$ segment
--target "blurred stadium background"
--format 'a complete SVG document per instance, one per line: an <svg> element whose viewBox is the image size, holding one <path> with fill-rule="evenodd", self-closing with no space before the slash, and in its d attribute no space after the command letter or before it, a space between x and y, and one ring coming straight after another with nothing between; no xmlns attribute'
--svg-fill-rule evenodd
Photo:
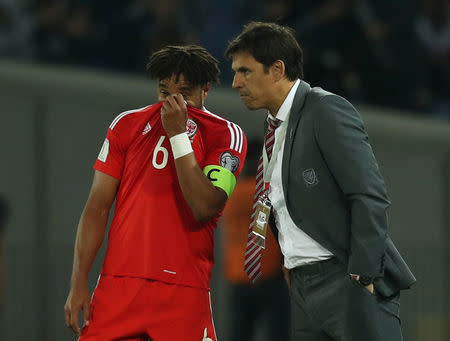
<svg viewBox="0 0 450 341"><path fill-rule="evenodd" d="M241 124L249 138L261 138L264 115L246 110L231 87L230 63L222 58L227 42L240 32L243 24L251 20L275 20L294 28L305 51L305 77L308 82L347 97L357 106L363 116L392 201L389 232L419 280L416 286L402 296L401 310L405 341L450 341L450 269L450 4L448 0L253 0L246 1L192 0L0 0L0 195L9 202L10 216L6 223L0 222L1 289L0 340L75 340L64 324L63 307L68 292L76 225L88 193L93 172L92 168L110 121L121 111L140 107L156 101L154 82L145 79L145 61L150 52L168 43L196 43L204 46L222 62L222 84L213 88L207 101L207 108ZM227 340L230 309L227 304L227 285L222 276L221 229L217 233L216 263L212 283L216 328L220 340ZM102 259L96 260L89 285L94 286Z"/></svg>

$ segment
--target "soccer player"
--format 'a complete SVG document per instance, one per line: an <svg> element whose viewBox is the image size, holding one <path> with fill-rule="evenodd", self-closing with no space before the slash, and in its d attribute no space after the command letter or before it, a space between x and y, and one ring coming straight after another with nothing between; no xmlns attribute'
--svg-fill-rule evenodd
<svg viewBox="0 0 450 341"><path fill-rule="evenodd" d="M71 286L65 307L65 318L67 326L80 335L80 341L97 340L193 340L216 341L212 317L209 285L213 263L213 233L217 220L242 168L247 148L245 135L239 126L207 111L203 106L212 82L217 81L219 73L218 62L204 48L197 46L168 46L152 55L147 66L150 76L158 80L158 98L160 102L141 109L123 112L112 121L95 165L95 173L91 190L79 222L75 245ZM91 299L87 284L88 275L94 259L103 240L109 212L115 198L116 203L113 221L110 227L107 251L97 286ZM81 330L77 320L82 309L85 325Z"/></svg>

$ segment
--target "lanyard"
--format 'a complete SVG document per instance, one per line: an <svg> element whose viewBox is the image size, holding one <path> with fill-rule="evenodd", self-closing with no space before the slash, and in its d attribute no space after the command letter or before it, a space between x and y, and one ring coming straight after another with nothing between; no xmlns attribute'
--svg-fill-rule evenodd
<svg viewBox="0 0 450 341"><path fill-rule="evenodd" d="M268 157L265 145L265 143L263 149L263 171L264 181L266 184L270 183L273 171L275 165L276 157L284 141L286 134L289 118L289 113L285 120L278 129L278 136L276 136L276 141L274 145L270 162L268 162Z"/></svg>

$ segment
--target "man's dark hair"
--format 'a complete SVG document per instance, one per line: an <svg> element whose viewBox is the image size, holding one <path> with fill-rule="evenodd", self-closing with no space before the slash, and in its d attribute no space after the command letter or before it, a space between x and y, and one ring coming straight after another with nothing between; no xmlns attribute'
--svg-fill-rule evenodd
<svg viewBox="0 0 450 341"><path fill-rule="evenodd" d="M256 22L252 22L244 26L244 30L239 36L229 43L225 56L230 59L236 53L246 52L253 56L259 63L263 64L265 72L268 72L269 67L277 60L282 60L285 65L285 72L288 79L292 81L298 78L303 79L303 51L295 37L295 31L288 27L279 25L275 23Z"/></svg>
<svg viewBox="0 0 450 341"><path fill-rule="evenodd" d="M211 55L205 48L195 45L189 45L185 46L167 46L158 51L154 52L150 57L147 66L147 70L151 78L162 79L170 78L173 74L176 76L177 82L181 73L186 80L192 87L203 86L210 82L219 82L220 70L218 66L218 60Z"/></svg>

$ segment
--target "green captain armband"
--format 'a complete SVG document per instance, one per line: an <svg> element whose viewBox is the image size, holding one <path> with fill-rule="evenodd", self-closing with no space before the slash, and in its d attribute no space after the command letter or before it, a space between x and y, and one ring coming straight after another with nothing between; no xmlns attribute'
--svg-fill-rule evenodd
<svg viewBox="0 0 450 341"><path fill-rule="evenodd" d="M236 179L233 173L229 170L223 167L215 165L209 165L204 168L203 172L206 176L212 183L216 187L218 187L224 190L229 198L233 191L236 184Z"/></svg>

